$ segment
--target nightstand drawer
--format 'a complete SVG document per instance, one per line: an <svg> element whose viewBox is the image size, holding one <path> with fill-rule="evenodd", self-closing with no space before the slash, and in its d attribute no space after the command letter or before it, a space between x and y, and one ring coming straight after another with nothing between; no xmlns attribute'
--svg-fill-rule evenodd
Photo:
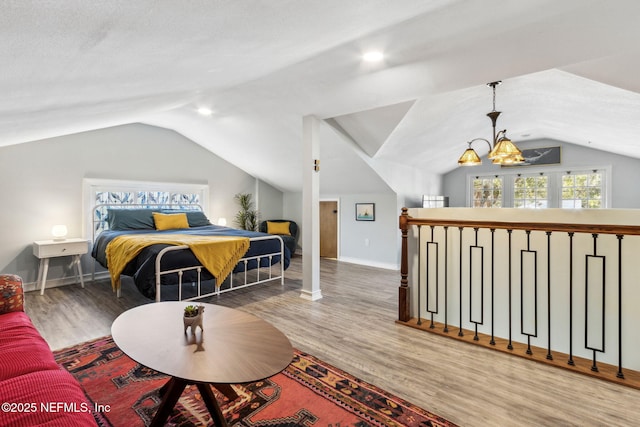
<svg viewBox="0 0 640 427"><path fill-rule="evenodd" d="M35 241L33 247L33 254L39 258L46 258L73 255L80 255L88 252L88 241L81 239L69 239L62 241L56 241L52 240L44 241Z"/></svg>

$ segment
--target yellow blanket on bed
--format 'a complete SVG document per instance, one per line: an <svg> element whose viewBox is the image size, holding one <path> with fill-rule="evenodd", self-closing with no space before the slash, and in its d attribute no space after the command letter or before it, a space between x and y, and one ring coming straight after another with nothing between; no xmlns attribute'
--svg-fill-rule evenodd
<svg viewBox="0 0 640 427"><path fill-rule="evenodd" d="M133 234L135 235L123 235L115 238L107 245L106 252L107 263L111 278L113 290L117 291L120 287L120 275L128 263L133 259L146 247L155 244L188 245L201 264L215 277L218 287L223 282L249 248L249 238L233 236L200 236L179 234L161 235Z"/></svg>

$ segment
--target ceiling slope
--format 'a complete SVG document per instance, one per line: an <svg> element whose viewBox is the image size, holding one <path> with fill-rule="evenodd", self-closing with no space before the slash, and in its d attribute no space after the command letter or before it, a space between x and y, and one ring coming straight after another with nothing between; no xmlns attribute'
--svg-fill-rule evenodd
<svg viewBox="0 0 640 427"><path fill-rule="evenodd" d="M342 179L341 191L409 190L417 194L431 192L443 174L453 169L466 141L477 137L490 138L491 91L484 84L500 79L504 83L497 88L497 108L503 113L498 122L516 143L522 139L549 138L638 157L640 70L640 2L633 0L484 0L480 2L456 0L323 0L158 2L153 0L98 2L78 0L47 2L27 0L3 2L0 8L0 57L4 63L0 82L0 146L140 121L173 129L253 175L285 191L301 191L302 116L331 119L343 129L340 133L329 127L323 154L323 172L336 166L331 178L351 171L364 180ZM363 64L361 54L372 48L384 50L385 58L380 64ZM214 111L210 117L199 116L196 111L202 105Z"/></svg>
<svg viewBox="0 0 640 427"><path fill-rule="evenodd" d="M415 102L414 100L410 101L340 116L333 118L340 126L370 158L375 156L375 155L404 117Z"/></svg>

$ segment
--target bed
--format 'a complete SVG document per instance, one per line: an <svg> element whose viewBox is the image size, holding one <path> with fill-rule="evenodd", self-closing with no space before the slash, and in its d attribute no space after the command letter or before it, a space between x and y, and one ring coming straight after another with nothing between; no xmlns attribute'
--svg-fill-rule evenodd
<svg viewBox="0 0 640 427"><path fill-rule="evenodd" d="M284 285L284 271L289 266L290 255L281 238L264 233L235 229L212 224L198 206L182 206L178 209L169 209L165 206L99 205L94 208L94 233L92 255L96 261L110 272L113 289L120 296L120 275L129 276L143 295L153 300L173 299L188 301L277 280ZM234 242L231 257L225 247ZM215 269L217 265L227 265L220 270Z"/></svg>

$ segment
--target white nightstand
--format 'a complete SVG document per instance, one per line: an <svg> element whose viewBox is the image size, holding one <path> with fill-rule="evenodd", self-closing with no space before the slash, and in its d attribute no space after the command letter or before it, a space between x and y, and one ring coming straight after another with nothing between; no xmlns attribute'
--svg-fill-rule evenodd
<svg viewBox="0 0 640 427"><path fill-rule="evenodd" d="M85 239L75 238L61 240L51 240L35 241L33 244L33 254L40 259L38 278L38 284L41 288L41 295L45 294L44 293L49 263L49 258L69 256L73 256L73 262L76 266L78 277L82 287L84 288L83 276L80 259L81 255L88 252L89 241Z"/></svg>

